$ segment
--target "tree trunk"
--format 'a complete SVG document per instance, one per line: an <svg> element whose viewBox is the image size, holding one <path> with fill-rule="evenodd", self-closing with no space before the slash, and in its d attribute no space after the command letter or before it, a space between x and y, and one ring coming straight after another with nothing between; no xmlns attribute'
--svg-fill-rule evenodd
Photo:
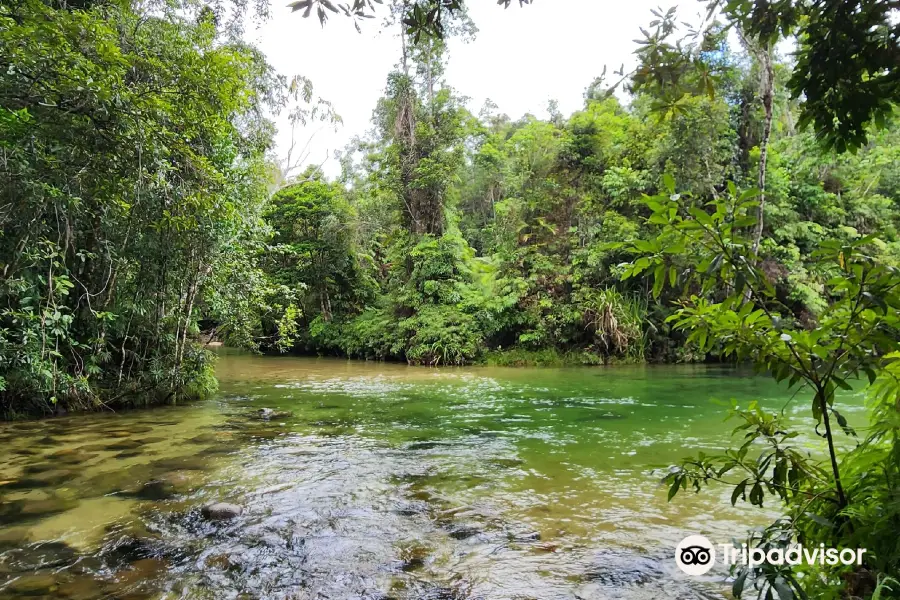
<svg viewBox="0 0 900 600"><path fill-rule="evenodd" d="M848 504L846 493L843 487L834 441L833 433L830 421L829 408L825 388L817 385L815 402L817 402L822 413L822 417L825 428L825 437L827 441L830 461L839 508L842 509L846 508Z"/></svg>
<svg viewBox="0 0 900 600"><path fill-rule="evenodd" d="M764 226L764 212L766 200L766 175L768 146L773 118L774 72L772 61L772 50L770 45L760 49L757 54L759 58L762 71L761 76L761 98L765 113L763 133L760 143L760 152L758 177L759 199L759 205L757 211L757 221L753 243L754 259L758 253Z"/></svg>

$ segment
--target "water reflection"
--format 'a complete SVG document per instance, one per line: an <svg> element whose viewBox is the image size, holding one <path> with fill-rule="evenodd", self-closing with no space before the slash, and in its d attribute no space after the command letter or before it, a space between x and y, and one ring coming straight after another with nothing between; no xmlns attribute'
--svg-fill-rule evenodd
<svg viewBox="0 0 900 600"><path fill-rule="evenodd" d="M546 370L468 369L435 370L341 361L223 355L220 362L221 397L196 405L0 426L0 598L334 598L466 598L720 598L725 591L722 572L700 581L678 574L668 555L687 531L726 540L764 516L731 508L725 497L708 494L667 503L656 472L693 448L720 448L726 440L722 408L710 400L760 398L779 407L785 395L763 381L711 368L555 369ZM212 522L201 515L201 507L212 502L235 502L244 512L232 519Z"/></svg>

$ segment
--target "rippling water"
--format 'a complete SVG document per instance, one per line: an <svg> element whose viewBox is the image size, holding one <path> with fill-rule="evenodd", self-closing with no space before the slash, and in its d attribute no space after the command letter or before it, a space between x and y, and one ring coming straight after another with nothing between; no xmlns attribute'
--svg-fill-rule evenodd
<svg viewBox="0 0 900 600"><path fill-rule="evenodd" d="M0 425L0 598L140 599L173 598L374 599L711 599L726 595L725 573L715 571L701 579L681 575L671 558L675 544L688 533L703 533L718 543L727 541L774 514L731 507L725 489L666 500L666 490L658 484L662 469L695 450L720 450L729 441L724 402L758 399L767 407L782 408L789 396L768 381L716 366L550 369L465 368L440 370L337 360L246 356L225 352L219 359L220 394L213 400L188 406ZM219 500L239 504L244 512L234 520L211 522L201 516L200 507ZM845 410L863 419L861 398L844 398ZM806 415L806 405L798 399L786 409L798 420Z"/></svg>

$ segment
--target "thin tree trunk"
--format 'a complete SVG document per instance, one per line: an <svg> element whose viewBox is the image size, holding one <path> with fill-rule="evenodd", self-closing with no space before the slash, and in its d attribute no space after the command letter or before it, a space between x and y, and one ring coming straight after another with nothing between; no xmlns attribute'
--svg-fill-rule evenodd
<svg viewBox="0 0 900 600"><path fill-rule="evenodd" d="M762 138L760 142L760 152L758 177L759 199L759 205L757 209L757 221L753 243L753 255L758 254L760 244L764 227L764 212L766 200L766 175L768 146L773 118L774 74L771 46L759 49L758 54L762 71L761 78L761 97L765 113L765 118Z"/></svg>
<svg viewBox="0 0 900 600"><path fill-rule="evenodd" d="M405 76L409 77L408 59L407 36L406 29L401 19L398 20L401 28L402 56L402 67ZM407 9L407 3L404 1L403 8L403 14L405 14Z"/></svg>
<svg viewBox="0 0 900 600"><path fill-rule="evenodd" d="M433 49L434 43L433 40L429 42L429 49L427 57L427 67L426 69L427 85L429 104L429 110L433 121L434 119L435 112L434 102L435 98L434 87L434 82L433 63L434 59L433 54Z"/></svg>
<svg viewBox="0 0 900 600"><path fill-rule="evenodd" d="M764 214L766 202L766 178L768 146L773 118L774 72L772 61L771 46L762 47L751 44L744 38L745 46L756 55L759 61L761 70L761 86L760 95L765 113L763 133L760 143L760 155L758 169L758 178L759 200L757 211L757 220L753 238L751 259L756 264L759 258L759 252L764 226ZM744 302L748 302L752 296L749 286L744 289L743 298Z"/></svg>
<svg viewBox="0 0 900 600"><path fill-rule="evenodd" d="M847 506L847 498L842 483L833 436L828 410L829 408L825 396L824 389L818 392L819 397L818 399L826 432L826 437L828 445L830 461L835 482L835 490L838 496L839 507L842 509Z"/></svg>

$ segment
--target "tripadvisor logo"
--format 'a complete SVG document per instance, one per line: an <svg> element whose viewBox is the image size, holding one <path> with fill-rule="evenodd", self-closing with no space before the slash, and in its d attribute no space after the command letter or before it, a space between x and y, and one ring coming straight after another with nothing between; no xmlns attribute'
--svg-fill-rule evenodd
<svg viewBox="0 0 900 600"><path fill-rule="evenodd" d="M826 548L823 543L816 547L809 548L798 544L783 548L762 549L757 547L749 548L747 544L737 547L730 544L719 544L723 564L727 566L736 565L755 567L765 564L776 565L798 565L802 564L813 565L861 565L866 549L839 548ZM710 571L715 564L717 554L714 544L704 536L694 535L687 537L678 544L675 551L675 562L684 573L691 575L702 575Z"/></svg>
<svg viewBox="0 0 900 600"><path fill-rule="evenodd" d="M705 536L693 535L687 537L680 542L676 548L675 555L676 563L681 570L687 574L692 575L702 575L708 572L714 566L716 553L713 545Z"/></svg>

